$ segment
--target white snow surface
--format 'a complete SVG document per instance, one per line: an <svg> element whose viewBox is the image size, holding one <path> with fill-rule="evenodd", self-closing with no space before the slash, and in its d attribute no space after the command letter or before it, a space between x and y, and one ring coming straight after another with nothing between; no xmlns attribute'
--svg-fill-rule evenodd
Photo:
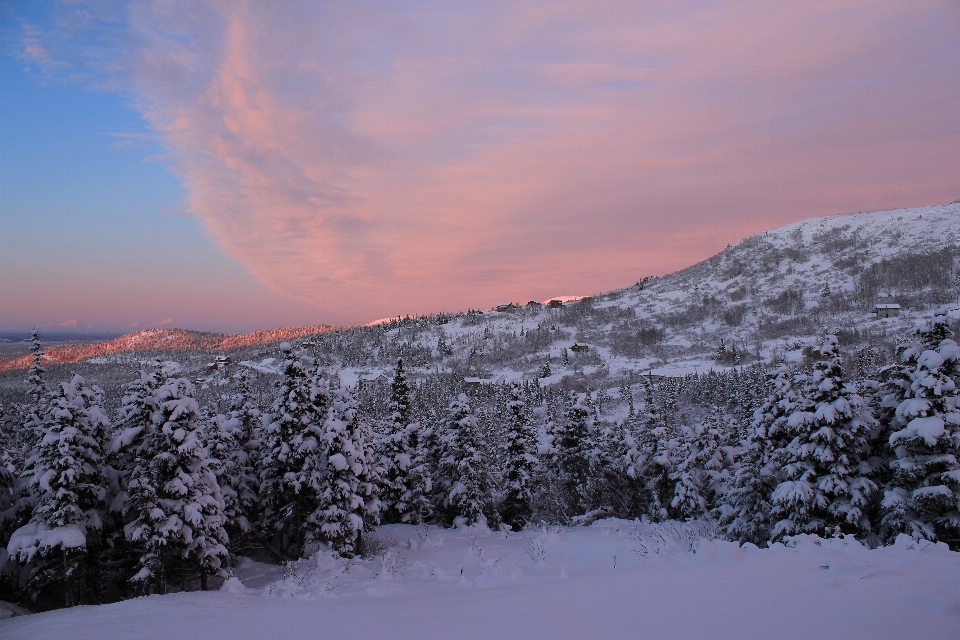
<svg viewBox="0 0 960 640"><path fill-rule="evenodd" d="M284 569L243 559L221 591L142 597L111 605L80 607L0 620L0 638L176 638L233 639L256 638L551 638L960 638L960 555L942 545L901 537L895 545L870 551L851 538L835 539L801 536L765 549L712 539L709 526L698 523L651 525L607 518L588 527L531 529L516 533L492 532L481 526L453 530L405 525L382 526L375 534L382 550L368 559L341 560L324 550Z"/></svg>

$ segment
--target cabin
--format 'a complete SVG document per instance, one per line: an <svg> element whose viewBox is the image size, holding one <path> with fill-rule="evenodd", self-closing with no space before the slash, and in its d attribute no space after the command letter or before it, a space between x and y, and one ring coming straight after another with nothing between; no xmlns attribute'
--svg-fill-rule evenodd
<svg viewBox="0 0 960 640"><path fill-rule="evenodd" d="M208 370L216 370L224 368L229 364L233 362L231 356L217 356L214 362L208 364L207 367Z"/></svg>
<svg viewBox="0 0 960 640"><path fill-rule="evenodd" d="M664 368L652 369L640 375L645 378L651 383L658 383L667 380L681 380L687 376L698 374L696 367L680 367L678 368Z"/></svg>
<svg viewBox="0 0 960 640"><path fill-rule="evenodd" d="M514 309L516 305L509 303L501 303L496 306L494 310L500 312L508 312Z"/></svg>
<svg viewBox="0 0 960 640"><path fill-rule="evenodd" d="M538 307L543 305L540 302L531 300L525 305L528 307Z"/></svg>
<svg viewBox="0 0 960 640"><path fill-rule="evenodd" d="M884 318L898 317L900 313L900 304L878 303L875 307L875 311L877 319Z"/></svg>
<svg viewBox="0 0 960 640"><path fill-rule="evenodd" d="M555 299L551 299L547 304L548 308L559 308L563 306L563 302L561 300Z"/></svg>
<svg viewBox="0 0 960 640"><path fill-rule="evenodd" d="M465 376L463 384L465 390L470 389L477 389L486 383L487 385L494 384L506 384L508 380L507 376L500 375L492 378L466 377Z"/></svg>
<svg viewBox="0 0 960 640"><path fill-rule="evenodd" d="M577 353L584 353L589 352L589 346L585 345L581 345L577 343L575 343L570 347L570 351Z"/></svg>

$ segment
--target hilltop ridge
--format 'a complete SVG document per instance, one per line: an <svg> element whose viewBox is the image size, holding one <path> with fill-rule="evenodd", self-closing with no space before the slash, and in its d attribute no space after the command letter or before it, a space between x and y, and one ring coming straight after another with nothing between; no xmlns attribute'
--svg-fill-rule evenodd
<svg viewBox="0 0 960 640"><path fill-rule="evenodd" d="M93 357L133 351L176 350L211 351L238 348L283 341L334 330L338 327L327 325L312 325L298 327L265 329L239 334L227 334L193 331L175 328L159 328L147 329L119 337L108 341L90 344L57 346L45 350L43 364L61 364L74 362ZM0 372L28 368L34 357L28 354L0 361Z"/></svg>
<svg viewBox="0 0 960 640"><path fill-rule="evenodd" d="M590 350L544 379L545 384L573 373L605 377L665 367L687 372L800 356L794 352L826 331L842 333L847 346L856 347L860 337L888 341L922 323L924 315L937 306L957 302L960 291L955 282L960 256L960 200L949 204L811 218L743 238L712 257L668 275L646 278L634 285L589 296L565 296L563 308L555 309L533 305L483 313L472 311L415 318L389 318L361 327L313 326L271 329L231 335L171 329L150 329L102 343L54 347L45 352L49 363L66 363L120 352L161 350L224 351L305 338L320 333L337 332L340 365L346 380L387 370L394 351L414 367L443 367L469 376L514 379L536 377L543 364L563 358L564 350L575 342L590 345ZM880 301L902 305L901 317L878 321L872 310ZM0 361L0 372L28 367L31 361L30 355ZM380 346L384 340L399 342L389 348ZM726 359L717 350L728 349Z"/></svg>

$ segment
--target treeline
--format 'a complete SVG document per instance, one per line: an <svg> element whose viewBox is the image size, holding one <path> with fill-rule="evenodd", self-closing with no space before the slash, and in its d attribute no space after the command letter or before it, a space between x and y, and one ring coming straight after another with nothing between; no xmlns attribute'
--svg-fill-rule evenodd
<svg viewBox="0 0 960 640"><path fill-rule="evenodd" d="M38 608L111 601L139 594L216 586L237 554L271 553L278 562L303 557L324 545L346 557L367 553L372 528L383 523L477 524L518 530L535 521L583 524L608 516L649 520L712 519L730 539L764 546L796 534L854 535L871 545L888 544L901 534L960 545L960 350L943 315L929 327L898 347L898 363L864 375L846 376L837 337L828 335L808 366L764 371L756 367L673 380L577 393L529 382L510 386L487 385L464 394L457 376L435 378L431 384L408 382L403 359L398 361L388 390L375 382L348 389L325 364L284 342L282 373L268 407L253 389L255 373L245 370L233 377L227 407L199 405L195 385L158 365L143 370L126 388L112 419L106 414L104 393L78 376L53 386L44 379L39 340L35 336L30 401L5 407L0 478L0 531L3 598Z"/></svg>

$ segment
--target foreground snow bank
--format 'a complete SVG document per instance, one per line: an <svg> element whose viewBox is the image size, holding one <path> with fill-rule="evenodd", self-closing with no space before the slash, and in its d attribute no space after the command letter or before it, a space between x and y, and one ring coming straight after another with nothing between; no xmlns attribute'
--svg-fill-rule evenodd
<svg viewBox="0 0 960 640"><path fill-rule="evenodd" d="M851 539L831 539L803 536L765 550L710 539L709 528L701 525L643 525L611 518L583 528L549 528L506 534L473 527L455 530L399 525L383 526L376 532L383 551L372 559L343 561L324 551L282 569L245 561L220 592L152 596L100 607L82 607L0 621L0 636L22 638L275 638L576 638L593 637L666 638L943 638L960 636L960 555L936 544L901 538L895 546L870 551Z"/></svg>

